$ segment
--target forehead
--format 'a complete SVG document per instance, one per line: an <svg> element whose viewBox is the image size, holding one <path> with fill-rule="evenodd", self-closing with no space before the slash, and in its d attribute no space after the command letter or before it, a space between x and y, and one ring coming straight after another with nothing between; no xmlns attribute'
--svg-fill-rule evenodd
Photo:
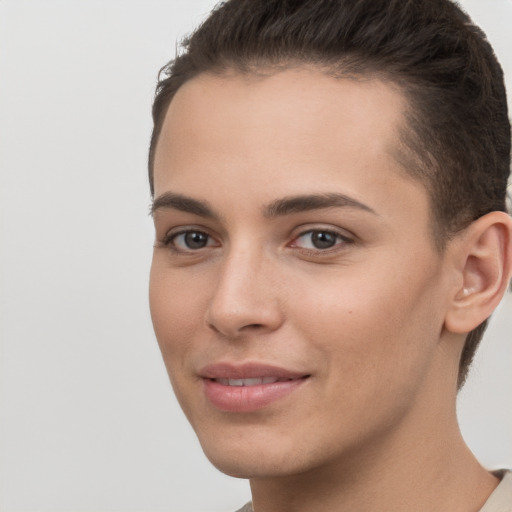
<svg viewBox="0 0 512 512"><path fill-rule="evenodd" d="M339 128L340 123L350 123L353 129L362 129L367 136L386 135L387 141L392 141L397 134L395 129L402 123L406 102L398 87L391 82L369 77L335 78L315 68L300 67L277 72L247 73L243 74L234 72L218 75L204 73L187 82L178 90L169 107L164 123L164 130L168 130L178 123L180 131L191 127L196 130L198 116L204 124L210 119L216 123L215 117L238 117L248 129L249 123L274 122L277 129L283 126L289 132L302 126L305 120L312 131L318 126ZM355 130L354 138L361 134ZM219 126L209 126L213 130Z"/></svg>
<svg viewBox="0 0 512 512"><path fill-rule="evenodd" d="M396 186L397 194L402 194L404 187L418 187L393 156L401 145L399 136L407 103L397 87L377 79L365 78L335 78L315 69L300 68L265 74L231 74L221 75L203 74L188 82L180 88L169 106L155 154L154 175L156 196L168 190L189 193L192 185L204 197L221 181L240 195L246 194L251 200L260 193L262 201L273 200L272 194L291 195L312 191L325 192L334 181L353 197L379 202Z"/></svg>

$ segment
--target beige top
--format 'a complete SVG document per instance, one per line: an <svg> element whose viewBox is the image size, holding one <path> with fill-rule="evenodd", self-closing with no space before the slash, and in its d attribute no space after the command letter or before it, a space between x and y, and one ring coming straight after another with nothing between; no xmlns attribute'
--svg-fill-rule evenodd
<svg viewBox="0 0 512 512"><path fill-rule="evenodd" d="M512 512L512 472L507 471L494 472L498 477L502 477L500 484L498 486L490 496L479 512ZM254 512L250 503L248 503L236 512Z"/></svg>
<svg viewBox="0 0 512 512"><path fill-rule="evenodd" d="M512 472L508 471L495 472L495 474L502 477L500 484L490 496L484 505L480 512L512 512Z"/></svg>

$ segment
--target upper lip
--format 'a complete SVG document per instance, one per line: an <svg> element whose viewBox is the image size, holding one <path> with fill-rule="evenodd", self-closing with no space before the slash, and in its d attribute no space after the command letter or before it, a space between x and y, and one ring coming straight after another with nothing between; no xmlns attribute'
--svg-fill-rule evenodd
<svg viewBox="0 0 512 512"><path fill-rule="evenodd" d="M279 379L299 379L310 375L307 373L287 369L273 365L258 363L253 363L235 364L224 362L219 362L206 365L199 371L199 375L203 378L210 379L247 379L254 378L275 377Z"/></svg>

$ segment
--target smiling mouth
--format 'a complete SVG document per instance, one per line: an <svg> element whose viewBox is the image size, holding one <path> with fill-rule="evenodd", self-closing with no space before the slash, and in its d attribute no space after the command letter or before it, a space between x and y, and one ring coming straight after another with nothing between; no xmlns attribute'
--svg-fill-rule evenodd
<svg viewBox="0 0 512 512"><path fill-rule="evenodd" d="M203 377L205 398L218 410L231 413L248 413L264 409L269 406L295 393L309 379L310 375L291 375L279 377L267 375L262 377L231 378L227 377Z"/></svg>
<svg viewBox="0 0 512 512"><path fill-rule="evenodd" d="M248 387L262 385L273 384L277 382L288 382L300 379L296 378L289 378L267 377L260 378L247 378L243 379L233 378L220 378L210 379L211 381L216 382L222 385L227 386L244 387ZM309 377L309 375L304 376L300 378L305 379Z"/></svg>

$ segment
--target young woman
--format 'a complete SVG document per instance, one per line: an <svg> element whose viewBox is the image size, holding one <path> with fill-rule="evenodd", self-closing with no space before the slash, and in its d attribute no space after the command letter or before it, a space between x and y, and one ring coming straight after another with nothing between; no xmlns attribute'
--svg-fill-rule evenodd
<svg viewBox="0 0 512 512"><path fill-rule="evenodd" d="M223 3L190 38L182 54L166 67L153 105L154 126L149 162L156 239L150 283L150 301L154 327L174 390L210 461L224 473L250 479L253 501L245 510L257 512L297 511L512 511L512 476L505 471L493 474L484 469L465 445L456 422L455 401L488 320L507 288L512 269L512 221L506 212L506 190L510 167L510 131L502 71L483 33L449 0L299 0L233 0Z"/></svg>

